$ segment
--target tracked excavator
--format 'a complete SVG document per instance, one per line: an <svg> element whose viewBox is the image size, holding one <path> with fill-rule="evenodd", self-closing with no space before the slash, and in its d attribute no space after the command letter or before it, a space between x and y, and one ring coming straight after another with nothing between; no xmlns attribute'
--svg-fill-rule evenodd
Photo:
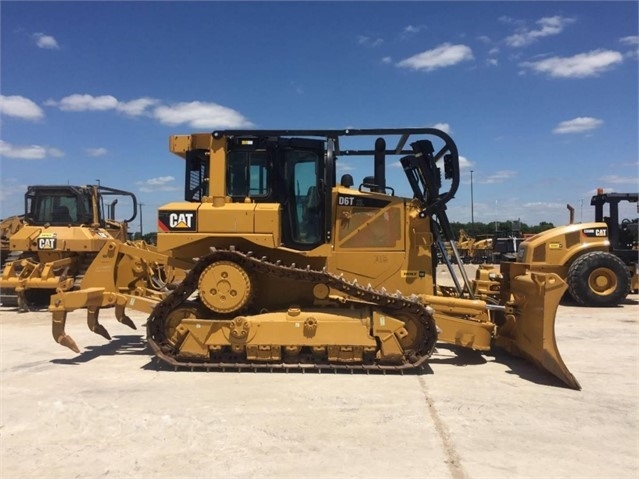
<svg viewBox="0 0 639 479"><path fill-rule="evenodd" d="M445 205L455 196L460 180L458 149L448 133L430 128L397 128L389 129L305 130L230 130L170 136L170 151L183 159L185 167L185 198L158 208L157 255L166 255L166 265L178 264L188 270L183 280L158 293L141 286L133 289L123 279L139 252L109 240L89 267L78 290L58 293L51 298L53 338L79 354L77 343L65 332L67 312L86 307L88 325L95 333L111 337L98 319L100 309L114 307L117 320L128 324L127 308L150 313L146 323L148 343L159 360L176 368L215 370L332 370L395 371L420 370L428 360L438 341L486 352L494 345L535 363L573 388L581 387L559 356L554 333L555 312L567 285L554 273L531 273L524 264L503 264L500 269L482 268L474 280L444 259L453 280L446 285L437 282L435 260L438 250L446 259L444 243L451 242L456 262L460 263ZM372 160L373 174L356 184L350 174L335 178L339 163L364 159ZM411 193L404 198L386 183L386 163L397 162L405 174Z"/></svg>
<svg viewBox="0 0 639 479"><path fill-rule="evenodd" d="M128 223L135 218L137 210L137 199L132 193L100 185L77 186L63 185L34 185L28 187L25 196L25 214L20 219L20 228L14 228L7 240L8 255L3 267L0 282L1 299L4 306L17 306L20 312L47 306L51 295L57 291L68 291L78 288L88 267L105 244L112 241L124 245L128 243ZM130 216L127 220L115 221L115 206L119 200L130 209ZM141 242L137 245L139 249L153 249L151 245L145 246Z"/></svg>

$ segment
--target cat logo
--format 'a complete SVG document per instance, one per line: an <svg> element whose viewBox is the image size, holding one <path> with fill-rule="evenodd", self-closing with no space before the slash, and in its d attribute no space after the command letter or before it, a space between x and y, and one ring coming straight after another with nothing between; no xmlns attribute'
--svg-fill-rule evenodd
<svg viewBox="0 0 639 479"><path fill-rule="evenodd" d="M40 235L37 239L37 248L40 250L55 250L57 245L57 241L56 234L48 233Z"/></svg>
<svg viewBox="0 0 639 479"><path fill-rule="evenodd" d="M192 211L191 212L177 211L161 211L159 214L158 228L162 231L196 231L197 219L196 212Z"/></svg>
<svg viewBox="0 0 639 479"><path fill-rule="evenodd" d="M604 228L587 228L582 230L582 232L586 237L597 238L607 237L608 233L607 228L603 227Z"/></svg>
<svg viewBox="0 0 639 479"><path fill-rule="evenodd" d="M169 224L170 228L175 229L193 229L193 223L194 213L171 213L169 216Z"/></svg>

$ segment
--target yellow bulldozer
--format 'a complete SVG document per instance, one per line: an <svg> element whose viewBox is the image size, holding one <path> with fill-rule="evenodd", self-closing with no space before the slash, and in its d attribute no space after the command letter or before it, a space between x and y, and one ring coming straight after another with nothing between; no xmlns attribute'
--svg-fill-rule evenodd
<svg viewBox="0 0 639 479"><path fill-rule="evenodd" d="M428 128L313 130L233 130L170 136L170 151L183 159L185 168L185 198L158 208L157 256L166 255L165 263L188 270L183 280L158 293L126 282L141 251L108 240L88 268L78 289L51 296L53 338L79 354L79 347L65 331L67 312L86 307L88 324L94 332L110 337L98 318L100 309L114 307L118 321L127 322L126 308L147 312L147 340L158 359L172 366L209 370L244 369L403 371L423 368L438 341L486 352L495 345L532 362L576 389L579 385L562 360L554 339L555 312L567 285L556 274L531 272L522 264L503 264L500 269L481 268L472 282L462 267L458 274L448 259L444 260L453 280L448 285L438 284L435 258L450 241L456 261L461 263L445 208L460 186L459 157L455 143L444 131ZM335 178L339 161L371 159L373 174L356 184L350 174ZM394 188L386 184L386 162L399 160L411 189L409 197L396 196Z"/></svg>
<svg viewBox="0 0 639 479"><path fill-rule="evenodd" d="M0 265L4 266L5 262L10 254L10 249L9 240L13 234L15 234L24 224L22 215L16 215L0 220Z"/></svg>
<svg viewBox="0 0 639 479"><path fill-rule="evenodd" d="M105 244L111 242L128 245L128 223L135 218L137 210L137 199L132 193L99 185L78 186L62 185L34 185L28 187L25 196L25 214L20 219L20 228L14 221L14 227L7 239L8 256L3 266L0 281L1 300L4 306L17 306L20 312L47 306L51 295L57 291L68 291L78 287L88 267ZM119 199L131 209L129 219L121 221L114 220L115 206ZM138 242L137 249L154 249ZM157 277L156 270L150 277Z"/></svg>

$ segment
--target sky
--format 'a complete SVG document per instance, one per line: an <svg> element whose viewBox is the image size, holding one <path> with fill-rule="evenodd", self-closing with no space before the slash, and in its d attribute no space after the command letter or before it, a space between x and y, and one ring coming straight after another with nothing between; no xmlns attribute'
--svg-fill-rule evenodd
<svg viewBox="0 0 639 479"><path fill-rule="evenodd" d="M568 203L575 208L575 221L590 221L595 216L589 200L598 188L620 192L637 192L639 172L638 2L505 2L0 2L0 217L21 213L27 184L96 184L132 191L142 204L143 221L135 220L130 230L156 231L157 210L162 204L183 199L184 161L168 151L168 136L229 128L314 129L438 127L453 136L460 153L462 181L455 198L448 204L449 219L457 223L519 220L533 226L544 220L559 225L569 222ZM371 162L347 158L338 161L339 173L352 173L356 183L373 172ZM387 163L387 184L402 196L412 196L406 178L394 162ZM636 207L626 206L621 215L636 218Z"/></svg>

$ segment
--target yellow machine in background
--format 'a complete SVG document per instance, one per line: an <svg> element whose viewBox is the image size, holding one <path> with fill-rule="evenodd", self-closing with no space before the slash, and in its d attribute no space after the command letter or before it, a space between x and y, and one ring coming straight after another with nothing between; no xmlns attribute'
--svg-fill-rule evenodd
<svg viewBox="0 0 639 479"><path fill-rule="evenodd" d="M10 253L9 238L23 227L23 216L17 215L6 218L0 221L0 264L3 266Z"/></svg>
<svg viewBox="0 0 639 479"><path fill-rule="evenodd" d="M16 306L22 311L48 305L50 295L57 291L67 291L78 288L87 269L103 246L109 242L127 244L127 224L136 217L137 201L132 193L103 186L36 185L29 186L25 195L25 214L21 222L21 227L13 232L8 239L9 256L3 267L0 283L3 305ZM129 218L124 221L114 221L115 205L119 200L131 209ZM153 248L139 244L142 249ZM108 199L112 200L108 205L103 203Z"/></svg>
<svg viewBox="0 0 639 479"><path fill-rule="evenodd" d="M519 246L517 261L529 265L532 271L555 273L568 283L570 295L578 304L586 306L615 306L625 299L630 291L639 289L637 266L639 258L638 218L619 218L619 202L637 203L639 194L635 193L604 193L601 189L591 198L591 205L595 207L595 222L573 224L571 214L571 224L551 229L529 238ZM603 211L607 204L609 212Z"/></svg>
<svg viewBox="0 0 639 479"><path fill-rule="evenodd" d="M522 264L503 264L501 270L483 269L475 282L462 270L459 277L447 258L446 262L454 283L450 286L438 285L434 258L450 241L456 261L460 261L445 208L459 187L459 158L456 145L445 132L431 128L334 130L235 130L170 137L170 150L185 161L185 199L159 208L157 255L166 255L166 264L178 263L189 272L170 292L155 293L144 288L128 289L120 279L140 251L123 247L113 240L106 243L87 270L79 290L55 294L51 300L54 340L78 352L77 344L65 333L66 312L87 307L90 327L101 335L105 328L97 322L99 308L114 307L119 320L127 307L150 313L146 337L157 356L170 365L206 369L245 368L402 370L422 367L439 341L487 352L495 344L544 368L575 389L580 385L564 365L554 340L555 311L567 285L553 273L532 273ZM356 185L349 174L336 181L336 164L345 157L353 161L368 157L374 173ZM388 160L399 160L410 186L411 197L396 196L394 189L386 184L385 165Z"/></svg>

